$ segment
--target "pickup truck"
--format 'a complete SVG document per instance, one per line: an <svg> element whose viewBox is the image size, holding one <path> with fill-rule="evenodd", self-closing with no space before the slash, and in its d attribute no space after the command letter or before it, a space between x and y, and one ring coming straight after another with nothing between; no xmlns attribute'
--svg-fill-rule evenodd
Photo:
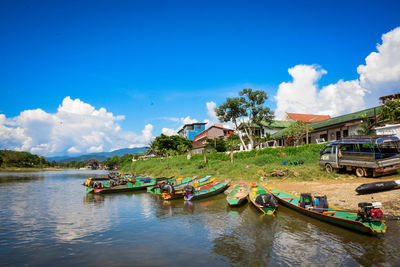
<svg viewBox="0 0 400 267"><path fill-rule="evenodd" d="M334 141L327 145L320 151L319 164L322 167L329 173L331 173L336 170L355 171L358 177L367 176L372 176L374 177L390 173L395 173L400 167L400 142L398 137L394 136L354 136L343 139Z"/></svg>

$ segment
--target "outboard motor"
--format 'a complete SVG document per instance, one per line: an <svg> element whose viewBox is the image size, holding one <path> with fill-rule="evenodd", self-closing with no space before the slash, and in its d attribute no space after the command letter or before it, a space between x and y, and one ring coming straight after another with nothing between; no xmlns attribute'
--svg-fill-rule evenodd
<svg viewBox="0 0 400 267"><path fill-rule="evenodd" d="M357 211L357 220L359 220L363 222L366 221L371 221L374 219L380 219L383 217L383 213L381 209L382 205L380 202L362 202L358 204L359 209Z"/></svg>
<svg viewBox="0 0 400 267"><path fill-rule="evenodd" d="M155 186L161 189L166 183L163 181L164 182L157 181Z"/></svg>
<svg viewBox="0 0 400 267"><path fill-rule="evenodd" d="M173 194L175 193L175 189L174 189L173 185L172 185L168 183L166 184L162 184L162 188L161 186L160 189L162 193L165 192L170 193L168 194Z"/></svg>
<svg viewBox="0 0 400 267"><path fill-rule="evenodd" d="M277 201L272 195L268 194L261 194L256 197L255 202L261 206L263 208L269 207L272 208L276 208L277 206Z"/></svg>
<svg viewBox="0 0 400 267"><path fill-rule="evenodd" d="M193 194L195 192L195 188L191 185L186 185L183 189L185 192L189 194Z"/></svg>
<svg viewBox="0 0 400 267"><path fill-rule="evenodd" d="M321 213L328 210L328 203L327 196L325 195L323 196L315 196L314 203L314 208L316 212L320 212Z"/></svg>

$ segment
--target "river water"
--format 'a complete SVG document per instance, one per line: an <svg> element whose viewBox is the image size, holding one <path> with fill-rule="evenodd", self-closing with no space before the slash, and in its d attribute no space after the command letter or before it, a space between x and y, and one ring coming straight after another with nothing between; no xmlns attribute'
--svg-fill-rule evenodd
<svg viewBox="0 0 400 267"><path fill-rule="evenodd" d="M101 175L101 172L86 171L30 172L28 173L0 173L0 266L197 266L209 265L214 266L357 266L400 266L400 222L392 221L388 223L388 229L385 237L376 237L360 234L312 219L281 206L276 216L263 216L253 207L247 204L239 208L228 208L224 194L187 204L183 200L165 201L154 195L144 192L103 195L91 195L86 193L82 183L88 176Z"/></svg>

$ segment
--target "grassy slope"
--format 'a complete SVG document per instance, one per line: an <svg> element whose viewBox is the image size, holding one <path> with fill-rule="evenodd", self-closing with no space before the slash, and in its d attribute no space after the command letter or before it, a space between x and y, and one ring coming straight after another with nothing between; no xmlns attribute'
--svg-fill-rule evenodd
<svg viewBox="0 0 400 267"><path fill-rule="evenodd" d="M255 150L248 152L236 153L234 164L230 163L230 158L229 154L221 153L212 153L208 154L208 165L204 165L203 155L194 155L191 160L187 160L185 156L178 156L170 158L169 169L167 165L167 159L163 159L155 158L147 160L140 160L123 166L122 172L139 174L142 173L154 176L169 176L173 175L177 177L213 175L213 177L224 179L230 179L234 181L245 180L254 180L262 177L271 179L271 172L275 170L287 171L287 175L275 179L315 180L316 179L338 177L336 173L329 175L318 166L318 161L319 151L324 145L302 145L304 146L281 148L277 149L269 148L261 150ZM282 166L283 160L292 161L296 161L300 160L304 161L304 165L298 166ZM201 165L205 166L201 170L197 167Z"/></svg>

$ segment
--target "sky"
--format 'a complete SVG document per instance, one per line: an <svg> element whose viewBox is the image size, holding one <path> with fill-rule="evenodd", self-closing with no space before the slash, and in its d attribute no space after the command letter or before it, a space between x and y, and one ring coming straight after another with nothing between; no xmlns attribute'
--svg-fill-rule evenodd
<svg viewBox="0 0 400 267"><path fill-rule="evenodd" d="M197 122L218 123L214 108L224 102L227 97L234 97L244 88L266 91L269 98L265 104L275 111L276 119L281 119L285 112L324 114L336 116L379 105L379 96L400 92L400 1L150 1L61 1L27 1L1 0L0 6L0 149L27 151L44 156L73 155L144 146L161 133L172 135L185 123Z"/></svg>

